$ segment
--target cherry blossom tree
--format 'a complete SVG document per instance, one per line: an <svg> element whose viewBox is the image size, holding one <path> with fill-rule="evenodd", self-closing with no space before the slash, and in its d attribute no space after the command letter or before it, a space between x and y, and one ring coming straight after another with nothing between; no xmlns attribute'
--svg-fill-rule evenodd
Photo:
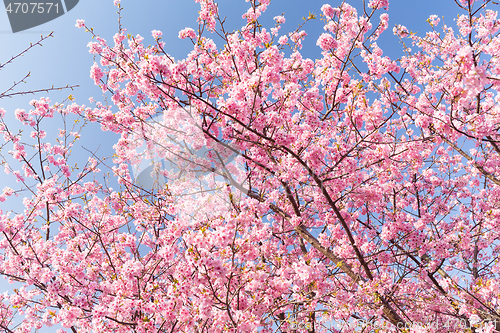
<svg viewBox="0 0 500 333"><path fill-rule="evenodd" d="M33 130L29 143L2 123L1 130L21 170L14 169L4 156L5 171L14 175L22 186L18 192L6 187L0 201L15 194L23 196L24 212L17 214L1 213L1 274L23 286L2 296L2 328L8 332L28 332L58 323L74 332L500 332L500 239L500 144L499 125L500 23L490 1L455 0L461 13L453 26L442 23L436 15L429 18L429 32L422 37L397 24L392 32L402 40L404 56L394 60L385 55L376 42L388 27L387 0L364 1L357 9L343 0L336 8L326 4L321 7L324 33L312 38L303 29L316 17L311 13L296 31L283 32L284 16L276 16L274 26L266 29L258 21L271 2L250 0L244 27L230 33L213 0L196 0L200 5L198 27L181 30L178 36L194 46L185 59L173 59L157 30L152 31L154 46L145 46L146 37L129 35L122 25L110 44L81 21L76 22L94 37L88 47L97 59L90 72L96 84L111 96L112 106L97 102L90 106L51 104L46 98L32 102L33 111L16 110L17 119ZM79 129L62 128L55 145L44 138L42 122L60 113L65 118L78 117L79 123L98 122L104 130L120 134L112 161L105 161L92 153L87 164L71 168L70 152L79 136ZM132 166L152 157L175 164L174 168L155 163L156 184L150 189L139 185L130 171ZM320 59L312 60L301 55L303 39L316 38ZM110 170L116 189L100 179L101 170ZM16 328L9 324L14 309L24 318Z"/></svg>

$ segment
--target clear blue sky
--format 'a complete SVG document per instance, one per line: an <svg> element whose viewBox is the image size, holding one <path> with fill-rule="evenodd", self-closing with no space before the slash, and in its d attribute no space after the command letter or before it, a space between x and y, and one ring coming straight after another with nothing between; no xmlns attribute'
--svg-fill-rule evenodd
<svg viewBox="0 0 500 333"><path fill-rule="evenodd" d="M13 82L22 78L28 72L32 72L26 83L19 87L23 90L38 89L52 86L79 85L74 91L55 92L16 97L11 99L0 99L0 107L6 110L9 118L13 119L14 110L18 108L30 109L29 101L46 95L54 102L62 101L70 94L74 95L76 103L89 105L88 98L92 96L97 100L103 100L102 92L95 86L89 76L89 70L94 60L86 45L91 39L91 35L83 30L75 27L76 19L84 19L87 25L94 28L94 32L110 42L118 27L116 9L113 5L113 0L80 0L79 4L72 10L61 17L29 30L13 34L5 11L0 10L0 63L4 63L41 37L54 30L54 37L45 41L42 47L36 47L23 57L17 60L0 71L0 92L4 92ZM190 0L123 0L122 23L132 35L139 34L146 38L144 43L149 44L154 42L150 31L156 29L162 31L166 51L177 59L182 58L190 51L190 41L178 39L178 31L186 27L197 27L196 19L199 5ZM457 8L453 0L391 0L389 12L389 28L379 44L387 54L396 57L400 54L401 46L392 34L392 27L396 24L404 24L411 30L422 34L430 28L426 20L432 13L445 18L445 22L452 27L457 14ZM341 1L313 0L273 0L263 18L264 25L272 25L272 17L284 13L287 21L280 32L293 31L309 12L320 14L320 7L327 2L336 7ZM223 16L227 16L227 30L239 29L245 22L241 17L249 5L243 0L219 0L219 9ZM98 125L87 128L80 143L91 150L101 145L101 153L105 155L113 154L111 148L116 140L114 136L101 133ZM317 37L322 33L322 22L318 20L304 27L309 36L304 44L303 54L313 59L319 58L320 51L316 44ZM11 287L0 281L0 293ZM358 7L362 4L362 0L351 0L351 4ZM0 175L0 192L7 183ZM5 210L13 209L1 205L0 209ZM56 330L43 330L47 332Z"/></svg>

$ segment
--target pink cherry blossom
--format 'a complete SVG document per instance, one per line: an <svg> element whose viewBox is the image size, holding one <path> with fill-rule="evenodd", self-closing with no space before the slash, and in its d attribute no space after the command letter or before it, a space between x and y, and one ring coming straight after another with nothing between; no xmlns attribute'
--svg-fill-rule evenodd
<svg viewBox="0 0 500 333"><path fill-rule="evenodd" d="M327 33L323 33L318 39L317 43L316 43L322 50L327 51L331 50L335 48L337 44L333 36Z"/></svg>
<svg viewBox="0 0 500 333"><path fill-rule="evenodd" d="M161 37L162 36L162 32L158 30L154 30L151 32L154 39L157 39Z"/></svg>
<svg viewBox="0 0 500 333"><path fill-rule="evenodd" d="M182 39L189 38L193 39L196 38L196 34L194 30L190 28L185 28L179 32L179 38Z"/></svg>
<svg viewBox="0 0 500 333"><path fill-rule="evenodd" d="M78 19L76 22L75 26L79 28L81 28L85 26L85 21L81 19Z"/></svg>
<svg viewBox="0 0 500 333"><path fill-rule="evenodd" d="M456 332L473 328L479 332L499 332L500 276L500 187L500 83L500 21L488 2L458 1L462 13L453 24L430 15L430 31L415 33L395 20L394 34L401 40L401 58L392 58L380 40L389 26L388 1L372 0L361 10L344 2L336 7L322 5L324 31L317 35L306 26L283 32L285 17L277 16L269 28L263 22L271 1L248 1L240 29L228 29L214 0L195 0L200 6L196 31L188 27L179 32L179 38L193 40L191 52L174 60L157 29L147 37L118 32L110 43L89 31L89 51L96 59L90 70L91 79L109 96L108 105L90 98L90 106L53 103L43 96L12 112L22 131L13 131L2 110L0 124L4 177L10 181L0 195L0 272L17 288L0 295L0 324L5 331L29 332L58 324L71 332L339 332L377 331ZM117 135L112 158L85 151L84 164L74 165L87 122ZM300 49L316 39L315 56L307 57ZM14 202L23 207L14 213Z"/></svg>

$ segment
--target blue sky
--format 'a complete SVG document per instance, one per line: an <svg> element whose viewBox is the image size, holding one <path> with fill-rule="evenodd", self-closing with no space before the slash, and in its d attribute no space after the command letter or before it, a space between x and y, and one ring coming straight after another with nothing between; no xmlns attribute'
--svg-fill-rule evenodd
<svg viewBox="0 0 500 333"><path fill-rule="evenodd" d="M18 108L30 109L29 100L47 95L53 103L60 102L72 94L78 104L89 104L88 98L93 97L97 100L104 100L101 90L95 86L89 76L90 67L94 61L93 56L88 53L87 43L91 40L91 35L83 30L75 27L76 19L84 19L87 25L94 28L94 32L110 42L118 27L116 9L113 5L113 0L80 0L79 4L72 10L61 17L29 30L13 34L5 11L0 10L0 63L5 63L14 55L20 52L39 39L40 35L46 35L53 31L54 37L43 42L43 47L36 47L13 63L0 70L0 92L4 91L14 82L31 72L26 84L19 86L20 90L27 90L45 88L52 86L79 85L77 89L54 92L0 99L0 108L6 109L8 121L13 119L14 111ZM154 43L150 30L162 30L166 51L177 59L183 58L191 49L191 42L178 39L178 31L186 27L197 28L196 17L200 6L191 0L123 0L122 23L132 35L140 34L145 37L145 44ZM396 24L404 24L412 31L416 31L422 34L430 28L426 21L430 14L436 14L440 17L444 16L446 24L453 26L457 13L457 8L453 0L391 0L389 14L389 27L379 43L386 54L396 57L401 53L401 46L392 34L392 27ZM326 2L336 7L341 1L313 0L273 0L263 18L264 26L272 26L274 16L284 13L287 21L280 32L293 31L302 21L302 17L311 12L319 15L321 6ZM112 146L116 140L115 136L101 132L99 126L95 124L86 128L79 144L94 151L100 145L100 152L103 156L112 154ZM222 16L227 16L227 30L239 29L245 22L241 17L249 5L243 0L225 0L218 3ZM323 32L321 21L317 20L304 27L309 36L304 43L303 55L313 59L320 57L320 49L316 45L317 37ZM8 182L4 177L0 177L0 191ZM351 0L351 4L359 8L363 0ZM11 287L0 282L0 293ZM2 210L11 209L0 204ZM14 126L16 121L9 121ZM87 156L81 156L85 161Z"/></svg>

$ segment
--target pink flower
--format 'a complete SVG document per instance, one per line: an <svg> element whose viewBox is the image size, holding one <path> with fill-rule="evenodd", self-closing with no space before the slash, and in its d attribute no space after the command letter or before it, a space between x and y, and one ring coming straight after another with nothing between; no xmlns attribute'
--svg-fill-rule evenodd
<svg viewBox="0 0 500 333"><path fill-rule="evenodd" d="M438 16L436 15L430 15L427 21L432 25L430 26L435 26L439 24L440 20Z"/></svg>
<svg viewBox="0 0 500 333"><path fill-rule="evenodd" d="M87 46L89 49L89 53L94 54L100 54L102 51L102 47L99 43L95 42L89 42L87 45Z"/></svg>
<svg viewBox="0 0 500 333"><path fill-rule="evenodd" d="M191 28L185 28L179 32L179 38L182 39L189 38L193 39L197 37L196 36L195 31Z"/></svg>
<svg viewBox="0 0 500 333"><path fill-rule="evenodd" d="M81 19L79 19L78 21L77 19L75 26L79 28L81 28L85 26L85 21Z"/></svg>
<svg viewBox="0 0 500 333"><path fill-rule="evenodd" d="M389 19L389 15L386 13L384 13L380 15L380 19L382 24L385 26L387 26L387 23Z"/></svg>
<svg viewBox="0 0 500 333"><path fill-rule="evenodd" d="M162 32L158 30L152 30L152 33L151 31L153 38L157 39L161 37L162 36Z"/></svg>
<svg viewBox="0 0 500 333"><path fill-rule="evenodd" d="M286 21L284 16L275 16L274 19L276 22L276 23L281 24L285 23L285 21Z"/></svg>
<svg viewBox="0 0 500 333"><path fill-rule="evenodd" d="M293 216L290 220L291 225L295 227L296 226L300 225L302 223L302 219L301 218L297 216Z"/></svg>
<svg viewBox="0 0 500 333"><path fill-rule="evenodd" d="M260 17L261 13L259 9L249 8L247 12L241 16L245 19L247 20L247 23L251 23L255 21Z"/></svg>
<svg viewBox="0 0 500 333"><path fill-rule="evenodd" d="M16 109L15 112L15 116L18 120L23 122L26 121L26 120L28 116L25 110L20 109Z"/></svg>
<svg viewBox="0 0 500 333"><path fill-rule="evenodd" d="M369 8L378 9L384 8L388 10L389 2L388 0L371 0L368 5Z"/></svg>
<svg viewBox="0 0 500 333"><path fill-rule="evenodd" d="M408 30L405 26L397 24L393 29L393 33L396 35L398 35L404 38L405 36L406 38L409 34L409 32Z"/></svg>
<svg viewBox="0 0 500 333"><path fill-rule="evenodd" d="M91 68L90 75L91 78L94 79L96 85L100 84L100 80L104 75L102 71L97 64L98 63L94 63Z"/></svg>
<svg viewBox="0 0 500 333"><path fill-rule="evenodd" d="M332 19L335 15L338 10L337 8L337 11L328 4L324 4L321 8L321 10L326 17L330 19Z"/></svg>
<svg viewBox="0 0 500 333"><path fill-rule="evenodd" d="M326 51L333 49L337 46L337 43L333 37L333 36L327 33L323 33L318 39L316 44L323 50Z"/></svg>
<svg viewBox="0 0 500 333"><path fill-rule="evenodd" d="M126 37L124 33L124 32L120 33L116 33L113 37L115 44L117 44L117 45L121 43L125 38L126 40Z"/></svg>

